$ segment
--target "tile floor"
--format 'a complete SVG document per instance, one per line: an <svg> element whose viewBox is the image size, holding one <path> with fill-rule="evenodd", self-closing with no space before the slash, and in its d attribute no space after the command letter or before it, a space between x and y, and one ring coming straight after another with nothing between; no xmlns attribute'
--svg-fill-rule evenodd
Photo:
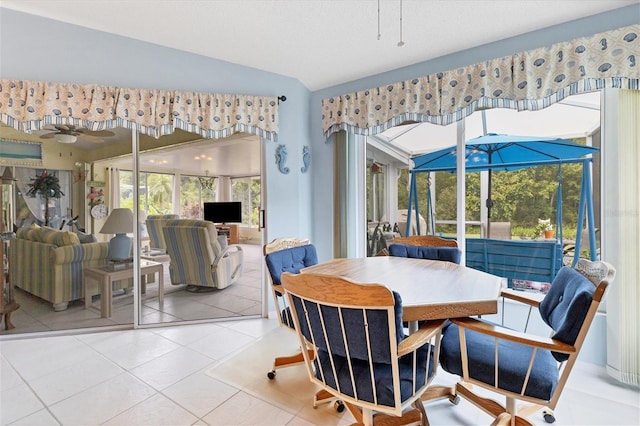
<svg viewBox="0 0 640 426"><path fill-rule="evenodd" d="M281 370L274 381L265 378L273 359L273 350L286 353L296 346L295 335L279 328L274 319L247 319L214 323L24 339L0 340L0 425L331 425L347 425L353 421L348 413L337 413L328 405L312 409L310 385L299 366ZM621 385L607 376L602 367L579 362L570 379L556 411L557 425L640 425L640 394L637 389ZM490 418L464 400L456 407L444 399L426 405L431 425L465 425L490 424ZM434 381L451 385L455 378L441 371ZM541 415L533 415L535 425L545 425Z"/></svg>

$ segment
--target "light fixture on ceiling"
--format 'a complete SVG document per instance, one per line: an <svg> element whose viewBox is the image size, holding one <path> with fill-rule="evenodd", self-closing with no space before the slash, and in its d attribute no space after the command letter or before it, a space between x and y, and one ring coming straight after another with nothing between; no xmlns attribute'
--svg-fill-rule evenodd
<svg viewBox="0 0 640 426"><path fill-rule="evenodd" d="M403 11L402 0L399 0L400 8L399 29L400 27L400 38L398 43L397 44L398 47L401 47L405 45L405 43L403 40ZM377 17L378 30L377 39L379 40L381 39L380 26L380 0L378 0Z"/></svg>
<svg viewBox="0 0 640 426"><path fill-rule="evenodd" d="M398 47L401 47L405 45L405 43L403 40L403 32L402 34L403 26L403 19L402 0L400 0L400 40L397 44Z"/></svg>
<svg viewBox="0 0 640 426"><path fill-rule="evenodd" d="M59 133L54 135L54 140L60 143L69 144L75 143L77 140L77 136L69 134L61 133Z"/></svg>
<svg viewBox="0 0 640 426"><path fill-rule="evenodd" d="M206 176L204 177L200 176L198 179L203 190L212 190L213 188L214 182L214 178L208 176L208 170L205 171Z"/></svg>

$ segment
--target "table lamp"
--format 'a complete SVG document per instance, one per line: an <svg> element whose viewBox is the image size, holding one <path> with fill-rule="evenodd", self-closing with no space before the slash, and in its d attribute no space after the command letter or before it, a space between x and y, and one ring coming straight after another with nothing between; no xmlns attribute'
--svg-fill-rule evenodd
<svg viewBox="0 0 640 426"><path fill-rule="evenodd" d="M131 255L132 239L125 234L133 232L134 224L132 211L127 208L117 208L112 210L100 232L103 234L116 234L109 242L107 259L112 260L122 260L129 259Z"/></svg>

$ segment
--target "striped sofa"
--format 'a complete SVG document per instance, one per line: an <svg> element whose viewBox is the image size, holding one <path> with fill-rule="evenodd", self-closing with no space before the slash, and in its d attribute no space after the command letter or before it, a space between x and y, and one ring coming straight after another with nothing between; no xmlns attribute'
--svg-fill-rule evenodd
<svg viewBox="0 0 640 426"><path fill-rule="evenodd" d="M170 277L173 285L184 284L195 286L223 289L235 282L241 276L243 267L243 251L241 246L237 245L222 246L219 241L215 225L209 221L185 219L168 220L162 229L167 251L170 257Z"/></svg>
<svg viewBox="0 0 640 426"><path fill-rule="evenodd" d="M91 242L82 244L77 234L67 231L60 231L46 227L24 227L17 230L16 239L12 240L9 252L10 284L52 303L55 311L66 310L69 301L80 299L84 298L82 271L84 267L95 267L105 265L108 247L108 242ZM117 288L131 287L131 281L123 281L116 283Z"/></svg>

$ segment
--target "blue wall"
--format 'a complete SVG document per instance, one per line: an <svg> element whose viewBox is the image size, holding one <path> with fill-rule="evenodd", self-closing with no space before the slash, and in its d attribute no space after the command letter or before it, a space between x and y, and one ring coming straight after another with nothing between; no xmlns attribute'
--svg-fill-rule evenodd
<svg viewBox="0 0 640 426"><path fill-rule="evenodd" d="M127 87L275 96L286 95L287 101L280 104L279 142L266 142L267 201L269 238L285 235L311 236L310 223L310 172L302 176L299 171L302 164L302 145L309 145L309 90L296 79L164 47L11 10L0 7L0 77L10 79L89 83ZM278 172L274 155L277 144L286 144L288 152L287 165L292 171L286 176ZM208 44L217 40L206 40Z"/></svg>

